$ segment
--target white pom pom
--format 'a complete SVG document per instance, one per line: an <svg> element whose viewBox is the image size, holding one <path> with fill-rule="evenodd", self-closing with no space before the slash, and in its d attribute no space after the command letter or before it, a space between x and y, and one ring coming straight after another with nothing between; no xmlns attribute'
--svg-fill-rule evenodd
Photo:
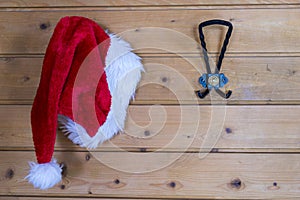
<svg viewBox="0 0 300 200"><path fill-rule="evenodd" d="M30 166L30 170L29 174L24 178L27 179L29 183L33 184L34 187L43 190L53 187L56 184L61 181L62 177L61 173L62 171L62 166L59 165L55 159L48 163L39 164L34 162L30 162L29 164Z"/></svg>

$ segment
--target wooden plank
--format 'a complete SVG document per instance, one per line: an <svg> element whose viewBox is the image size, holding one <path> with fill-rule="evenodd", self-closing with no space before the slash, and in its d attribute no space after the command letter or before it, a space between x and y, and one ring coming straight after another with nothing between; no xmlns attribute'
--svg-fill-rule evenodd
<svg viewBox="0 0 300 200"><path fill-rule="evenodd" d="M223 71L229 79L229 83L226 87L232 90L233 94L227 102L229 104L299 104L300 94L298 91L300 86L300 57L241 57L237 56L233 57L229 56L224 59L223 67ZM175 57L163 57L143 57L143 61L146 71L138 87L135 100L132 104L217 104L222 99L215 95L198 101L194 91L201 89L198 79L202 73L206 72L201 58L187 56L183 58ZM0 102L3 104L20 104L24 103L31 104L33 100L39 81L43 57L3 57L0 61Z"/></svg>
<svg viewBox="0 0 300 200"><path fill-rule="evenodd" d="M186 8L166 7L157 9L147 8L139 8L123 7L121 8L114 8L72 9L64 9L60 10L52 9L37 10L33 9L12 11L0 13L1 36L0 41L1 45L0 49L0 53L5 54L37 54L44 53L51 35L56 24L61 17L68 15L79 15L89 17L93 19L112 32L120 34L132 44L134 48L140 49L139 52L162 52L155 49L166 47L168 51L185 53L190 52L195 53L199 53L198 47L195 43L198 39L197 28L198 24L203 21L214 18L219 18L232 21L234 26L234 32L227 52L252 52L256 53L271 52L286 52L291 53L296 52L300 52L300 39L297 34L300 30L300 15L299 8L273 9L246 9L242 8L224 9L220 9L214 8L210 10L200 9L196 7ZM219 27L212 27L205 31L208 49L213 52L218 52L221 44L220 38L225 34L225 30ZM156 27L158 28L147 29L143 27Z"/></svg>
<svg viewBox="0 0 300 200"><path fill-rule="evenodd" d="M2 152L0 154L0 167L1 180L0 189L0 195L25 195L42 196L44 195L57 197L62 196L78 196L144 198L200 198L233 199L245 198L250 199L284 199L290 197L300 197L299 184L300 186L299 154L211 154L200 160L197 153L186 153L182 155L175 153L138 154L133 162L128 162L132 156L124 153L113 153L109 152L103 153L94 153L86 160L87 154L80 152L65 152L55 153L55 157L66 166L65 176L62 182L53 188L46 191L36 190L23 179L26 175L28 171L27 160L34 160L34 152ZM174 158L168 165L160 165L165 163L166 158ZM136 173L129 172L134 170Z"/></svg>
<svg viewBox="0 0 300 200"><path fill-rule="evenodd" d="M299 69L299 57L259 57L229 57L224 60L222 71L227 75L230 81L226 88L231 89L233 94L227 103L237 104L249 103L256 103L259 101L264 104L272 102L279 104L283 104L289 101L298 101L300 96L297 92L300 85L300 78L298 73ZM215 95L199 101L195 96L194 91L201 89L198 80L202 73L206 73L202 59L198 58L192 58L186 57L185 59L173 58L148 58L144 59L145 66L146 70L136 94L136 103L145 101L149 102L158 100L161 103L172 104L197 104L216 103L222 99Z"/></svg>
<svg viewBox="0 0 300 200"><path fill-rule="evenodd" d="M32 102L36 92L39 83L42 65L42 58L21 58L7 57L5 58L1 58L0 63L0 88L1 92L0 95L0 99L4 99L8 101L11 100L15 101L23 99L24 101L29 100Z"/></svg>
<svg viewBox="0 0 300 200"><path fill-rule="evenodd" d="M221 106L130 106L125 129L125 133L118 135L109 142L105 142L95 151L122 151L122 149L137 151L198 151L225 151L246 152L250 151L259 152L299 152L300 142L299 134L300 114L300 106L227 106L226 110ZM16 149L33 150L33 145L30 124L30 106L0 106L0 148L4 150ZM66 150L85 151L85 148L80 148L70 142L62 133L57 133L56 150ZM204 146L204 141L211 141L217 143L210 146Z"/></svg>
<svg viewBox="0 0 300 200"><path fill-rule="evenodd" d="M128 1L120 0L104 0L100 1L96 0L70 0L56 1L36 0L24 1L20 0L16 0L12 1L2 0L0 3L0 7L59 7L63 6L64 7L79 7L86 6L90 7L97 6L154 6L177 5L185 6L194 5L253 5L262 4L260 5L273 4L277 5L286 4L297 4L300 3L296 0L212 0L189 0L185 1L175 0L163 0L159 1L143 0L132 0Z"/></svg>

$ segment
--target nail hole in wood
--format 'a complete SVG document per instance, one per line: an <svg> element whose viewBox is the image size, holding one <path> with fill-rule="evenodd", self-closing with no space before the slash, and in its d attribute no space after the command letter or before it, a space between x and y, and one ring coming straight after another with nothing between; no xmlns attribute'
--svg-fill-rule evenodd
<svg viewBox="0 0 300 200"><path fill-rule="evenodd" d="M88 191L88 194L94 194L90 191Z"/></svg>
<svg viewBox="0 0 300 200"><path fill-rule="evenodd" d="M148 150L145 148L140 148L140 152L146 152Z"/></svg>
<svg viewBox="0 0 300 200"><path fill-rule="evenodd" d="M171 22L173 23L177 20L172 19Z"/></svg>
<svg viewBox="0 0 300 200"><path fill-rule="evenodd" d="M14 176L14 171L12 169L8 169L6 172L5 177L7 179L12 179Z"/></svg>
<svg viewBox="0 0 300 200"><path fill-rule="evenodd" d="M277 186L277 182L273 182L273 186L277 187L275 186Z"/></svg>
<svg viewBox="0 0 300 200"><path fill-rule="evenodd" d="M62 184L60 187L63 191L65 189L65 185Z"/></svg>

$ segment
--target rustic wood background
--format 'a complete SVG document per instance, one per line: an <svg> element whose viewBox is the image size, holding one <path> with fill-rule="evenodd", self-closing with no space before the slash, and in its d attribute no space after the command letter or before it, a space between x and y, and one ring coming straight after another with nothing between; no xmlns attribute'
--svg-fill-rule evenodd
<svg viewBox="0 0 300 200"><path fill-rule="evenodd" d="M0 181L0 200L31 200L43 199L48 200L93 199L176 199L300 199L300 19L300 0L164 0L160 1L146 0L102 0L64 0L60 1L30 0L0 0ZM129 30L135 30L133 34L123 36L136 48L143 47L158 42L172 47L177 53L150 48L144 48L135 50L143 59L147 73L143 75L136 97L129 109L129 120L125 132L92 152L74 145L58 131L55 156L64 166L63 181L51 189L44 191L36 190L24 180L29 168L27 162L35 158L30 126L30 110L39 80L44 53L54 28L59 19L67 15L77 15L89 17L112 32L119 33ZM217 98L197 100L193 92L199 88L197 81L200 74L196 67L202 65L198 46L178 43L166 34L161 42L145 36L143 27L153 27L166 28L179 32L197 41L197 27L199 23L214 18L219 18L231 21L235 28L223 65L224 69L230 80L228 88L233 89L233 96L224 103L228 104L221 129L221 135L213 149L202 149L210 153L203 159L199 159L199 150L213 121L219 118L213 117L212 109L219 109L223 101ZM225 28L213 27L205 30L208 46L212 58L216 57ZM171 164L148 173L130 173L114 169L98 161L99 156L108 163L119 164L124 169L131 169L138 165L142 171L159 165L169 158L174 158ZM178 83L178 73L187 81L189 88L182 83ZM181 117L183 107L189 115ZM177 140L169 145L176 135ZM153 108L154 103L162 105ZM171 88L176 86L175 93Z"/></svg>

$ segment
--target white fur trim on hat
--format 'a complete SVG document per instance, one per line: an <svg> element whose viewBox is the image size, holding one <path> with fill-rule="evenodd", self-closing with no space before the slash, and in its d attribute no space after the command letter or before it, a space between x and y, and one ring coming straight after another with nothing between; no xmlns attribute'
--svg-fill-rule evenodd
<svg viewBox="0 0 300 200"><path fill-rule="evenodd" d="M111 43L107 53L105 62L106 66L105 69L108 85L112 98L111 103L111 107L105 122L102 126L100 126L95 136L90 137L86 131L85 128L73 121L68 117L60 114L58 118L59 127L68 137L74 143L86 148L95 148L100 144L107 140L111 139L114 135L123 130L128 106L131 99L134 95L137 85L141 78L141 72L144 71L143 66L141 62L141 58L131 52L132 50L129 44L115 35L109 34Z"/></svg>
<svg viewBox="0 0 300 200"><path fill-rule="evenodd" d="M52 159L52 161L48 163L39 164L34 162L29 162L30 167L30 171L29 174L24 178L27 179L29 183L33 184L34 187L37 188L44 190L52 187L56 184L61 181L62 177L61 173L62 171L62 166L59 165L55 159Z"/></svg>

